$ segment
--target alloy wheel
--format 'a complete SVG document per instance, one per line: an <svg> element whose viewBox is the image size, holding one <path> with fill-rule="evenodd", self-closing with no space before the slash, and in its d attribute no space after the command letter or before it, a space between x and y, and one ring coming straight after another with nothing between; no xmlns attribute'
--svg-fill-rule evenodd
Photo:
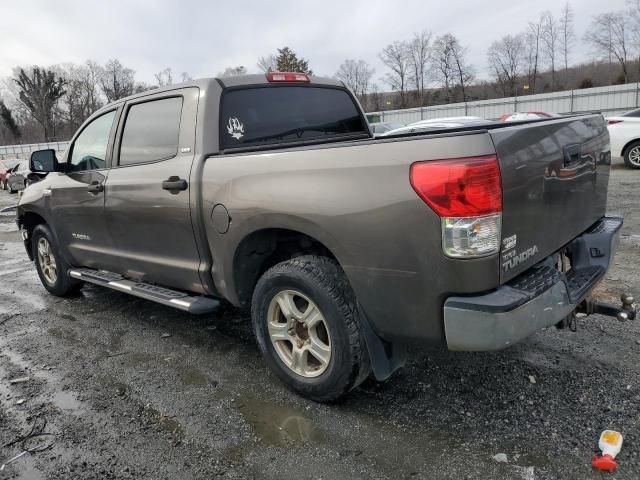
<svg viewBox="0 0 640 480"><path fill-rule="evenodd" d="M277 293L270 302L267 319L269 336L274 348L282 362L291 370L297 374L307 378L319 377L328 368L332 354L331 341L328 326L322 313L315 303L302 293L294 290L284 290Z"/></svg>
<svg viewBox="0 0 640 480"><path fill-rule="evenodd" d="M57 280L57 268L55 259L52 253L50 243L46 238L42 237L38 240L37 249L38 261L43 275L45 279L50 285L54 285Z"/></svg>

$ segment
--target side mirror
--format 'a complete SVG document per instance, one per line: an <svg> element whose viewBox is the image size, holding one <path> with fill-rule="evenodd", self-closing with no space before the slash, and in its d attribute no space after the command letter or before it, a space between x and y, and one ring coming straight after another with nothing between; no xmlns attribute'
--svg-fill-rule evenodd
<svg viewBox="0 0 640 480"><path fill-rule="evenodd" d="M33 151L30 157L30 170L35 173L42 173L58 171L59 169L55 150L51 149Z"/></svg>

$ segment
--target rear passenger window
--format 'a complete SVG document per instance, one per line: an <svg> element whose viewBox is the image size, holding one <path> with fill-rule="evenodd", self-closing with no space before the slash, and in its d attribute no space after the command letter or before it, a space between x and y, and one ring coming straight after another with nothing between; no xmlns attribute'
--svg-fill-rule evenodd
<svg viewBox="0 0 640 480"><path fill-rule="evenodd" d="M119 165L128 165L163 160L173 157L177 154L181 113L183 101L181 97L174 97L132 105L129 109L124 126L120 148Z"/></svg>
<svg viewBox="0 0 640 480"><path fill-rule="evenodd" d="M255 87L228 91L223 94L221 109L220 142L223 149L233 147L277 144L325 139L362 134L368 134L368 130L353 99L344 89L307 86L272 86L270 87Z"/></svg>

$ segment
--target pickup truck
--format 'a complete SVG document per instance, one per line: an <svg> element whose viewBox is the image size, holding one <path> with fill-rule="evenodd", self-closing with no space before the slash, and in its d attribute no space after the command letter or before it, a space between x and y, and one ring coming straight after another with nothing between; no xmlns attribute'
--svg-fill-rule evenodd
<svg viewBox="0 0 640 480"><path fill-rule="evenodd" d="M616 248L623 219L605 216L610 160L609 136L602 115L592 115L471 126L375 138L354 95L339 81L294 73L272 72L267 74L200 80L145 92L111 103L91 116L73 137L61 161L49 149L32 153L30 170L48 175L22 192L16 218L28 253L46 290L59 297L76 292L88 282L197 314L212 313L222 301L250 310L257 343L269 367L290 389L317 401L333 401L349 392L371 374L384 380L405 362L406 344L441 345L458 352L502 349L545 327L567 325L576 311L598 310L587 296L608 268ZM614 311L620 319L632 318L631 301Z"/></svg>

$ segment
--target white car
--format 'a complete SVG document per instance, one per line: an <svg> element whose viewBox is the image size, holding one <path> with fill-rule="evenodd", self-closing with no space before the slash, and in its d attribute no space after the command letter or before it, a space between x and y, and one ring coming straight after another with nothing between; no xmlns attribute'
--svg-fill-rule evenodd
<svg viewBox="0 0 640 480"><path fill-rule="evenodd" d="M479 124L490 123L481 117L469 116L461 116L459 117L449 117L432 119L419 121L381 134L380 136L388 136L402 134L422 132L433 130L471 126Z"/></svg>
<svg viewBox="0 0 640 480"><path fill-rule="evenodd" d="M611 145L611 153L612 157L623 157L625 163L629 168L640 169L640 109L636 109L625 113L619 116L611 117L607 118L608 128Z"/></svg>

